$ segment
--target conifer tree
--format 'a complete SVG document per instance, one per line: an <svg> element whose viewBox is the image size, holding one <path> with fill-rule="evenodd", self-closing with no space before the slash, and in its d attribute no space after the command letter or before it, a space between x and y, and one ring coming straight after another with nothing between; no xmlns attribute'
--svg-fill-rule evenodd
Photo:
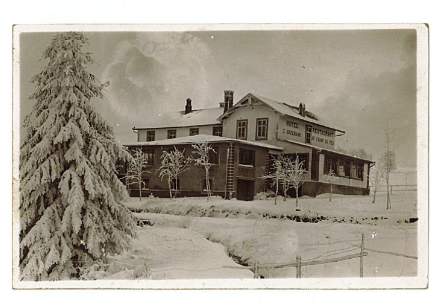
<svg viewBox="0 0 440 308"><path fill-rule="evenodd" d="M55 35L42 57L47 61L42 71L33 78L35 89L32 97L36 102L31 112L24 121L24 136L20 151L20 262L21 280L55 280L79 277L86 267L96 261L104 259L107 254L120 252L129 245L129 240L135 235L134 218L121 202L127 195L126 188L117 177L115 165L117 160L127 161L129 154L114 141L112 129L95 111L92 105L93 100L101 98L104 85L98 82L93 74L86 71L87 65L92 62L91 54L82 50L88 41L83 33L68 32Z"/></svg>

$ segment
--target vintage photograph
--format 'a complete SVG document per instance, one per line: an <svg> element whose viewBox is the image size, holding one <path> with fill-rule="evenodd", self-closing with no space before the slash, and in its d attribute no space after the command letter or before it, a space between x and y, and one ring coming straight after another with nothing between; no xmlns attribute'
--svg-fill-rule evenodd
<svg viewBox="0 0 440 308"><path fill-rule="evenodd" d="M14 281L14 287L76 287L203 288L207 285L223 288L384 287L427 287L427 119L427 29L425 25L230 26L187 26L107 26L15 26L14 31Z"/></svg>

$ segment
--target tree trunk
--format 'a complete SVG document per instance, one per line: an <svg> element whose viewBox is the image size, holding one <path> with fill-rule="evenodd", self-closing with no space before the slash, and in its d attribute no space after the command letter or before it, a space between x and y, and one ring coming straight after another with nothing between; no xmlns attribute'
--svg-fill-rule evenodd
<svg viewBox="0 0 440 308"><path fill-rule="evenodd" d="M140 180L138 181L139 193L139 201L143 200L142 199L142 181Z"/></svg>
<svg viewBox="0 0 440 308"><path fill-rule="evenodd" d="M211 194L211 190L209 180L209 172L207 168L205 168L205 179L206 183L207 197L208 202L210 199Z"/></svg>
<svg viewBox="0 0 440 308"><path fill-rule="evenodd" d="M376 200L377 185L377 184L376 182L373 193L373 198L372 203L374 204Z"/></svg>
<svg viewBox="0 0 440 308"><path fill-rule="evenodd" d="M333 186L334 185L330 184L330 191L329 202L332 202L332 196L333 190Z"/></svg>
<svg viewBox="0 0 440 308"><path fill-rule="evenodd" d="M283 201L285 202L287 199L287 187L286 183L284 183L283 190Z"/></svg>
<svg viewBox="0 0 440 308"><path fill-rule="evenodd" d="M387 172L386 180L387 190L387 198L386 203L387 201L386 209L389 210L391 209L390 191L389 186L389 172Z"/></svg>
<svg viewBox="0 0 440 308"><path fill-rule="evenodd" d="M274 202L276 206L277 202L278 190L278 184L279 186L278 181L278 179L276 179L276 188Z"/></svg>
<svg viewBox="0 0 440 308"><path fill-rule="evenodd" d="M298 187L297 185L295 189L296 191L296 210L299 210L298 195Z"/></svg>
<svg viewBox="0 0 440 308"><path fill-rule="evenodd" d="M168 184L169 190L170 198L172 198L172 191L171 182L171 178L168 178Z"/></svg>

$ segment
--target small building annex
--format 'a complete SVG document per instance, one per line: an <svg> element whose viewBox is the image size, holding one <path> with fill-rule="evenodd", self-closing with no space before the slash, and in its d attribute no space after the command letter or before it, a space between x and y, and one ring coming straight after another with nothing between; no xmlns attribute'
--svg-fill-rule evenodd
<svg viewBox="0 0 440 308"><path fill-rule="evenodd" d="M250 93L241 98L237 103L233 104L233 91L225 90L224 101L216 108L193 110L191 100L187 99L184 111L172 112L158 117L147 125L132 128L137 135L137 142L125 145L131 150L141 148L148 156L148 167L145 173L146 186L142 194L147 195L168 196L168 184L160 180L157 171L161 153L174 147L184 149L187 154L191 154L191 145L203 141L209 142L216 150L210 177L210 184L213 194L245 200L252 200L255 194L270 189L262 177L271 166L274 157L282 153L293 157L298 156L304 163L307 170L305 181L298 193L313 196L330 191L330 183L334 192L346 194L369 194L369 173L372 162L366 159L335 151L336 138L346 132L320 120L318 116L306 109L305 103L295 106ZM198 196L206 194L202 168L193 167L184 173L174 185L180 196ZM133 187L128 187L130 195L138 195L138 191Z"/></svg>

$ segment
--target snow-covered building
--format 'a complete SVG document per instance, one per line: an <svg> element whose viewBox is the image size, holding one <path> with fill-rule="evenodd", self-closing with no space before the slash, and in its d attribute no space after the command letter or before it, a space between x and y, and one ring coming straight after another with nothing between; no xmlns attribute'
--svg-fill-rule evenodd
<svg viewBox="0 0 440 308"><path fill-rule="evenodd" d="M261 178L271 165L273 156L282 153L286 155L297 156L303 161L308 172L300 193L313 196L329 191L331 183L334 192L349 194L369 194L369 176L371 161L334 150L336 139L346 132L324 121L320 117L306 109L306 105L302 103L297 106L267 98L251 93L247 94L236 103L233 103L233 91L228 90L224 92L224 101L217 108L193 110L191 100L187 99L184 111L173 112L161 115L147 125L132 128L137 134L137 142L126 145L131 149L141 147L154 161L158 160L162 151L174 146L188 148L187 153L191 152L190 145L204 140L217 145L218 153L216 170L212 175L214 193L227 196L235 196L240 199L250 200L254 194L266 190L267 186ZM202 171L195 167L183 174L178 189L182 195L204 195ZM159 181L157 174L151 172L145 174L149 185L144 194L152 193L158 195L167 190L167 184ZM153 162L151 168L158 167Z"/></svg>

